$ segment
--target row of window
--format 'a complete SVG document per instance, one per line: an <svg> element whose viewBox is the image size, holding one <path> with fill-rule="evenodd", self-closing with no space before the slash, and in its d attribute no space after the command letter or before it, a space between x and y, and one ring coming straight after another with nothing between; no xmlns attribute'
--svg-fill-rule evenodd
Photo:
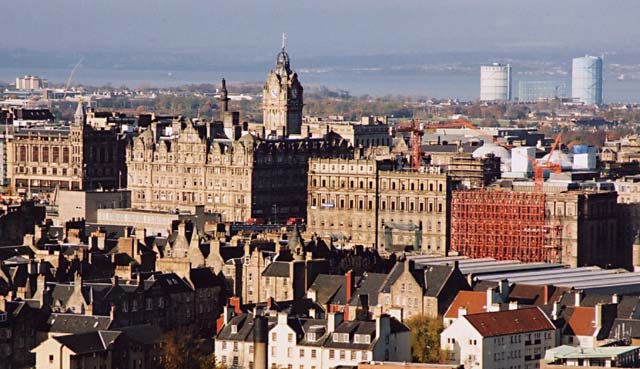
<svg viewBox="0 0 640 369"><path fill-rule="evenodd" d="M49 146L43 146L41 151L39 146L32 146L31 151L31 155L29 159L27 157L27 146L19 146L16 152L15 160L21 162L25 162L29 160L39 162L60 162L60 154L62 151L62 163L69 163L69 148L65 147L61 149L58 147L52 147L50 151ZM39 154L42 153L42 156Z"/></svg>

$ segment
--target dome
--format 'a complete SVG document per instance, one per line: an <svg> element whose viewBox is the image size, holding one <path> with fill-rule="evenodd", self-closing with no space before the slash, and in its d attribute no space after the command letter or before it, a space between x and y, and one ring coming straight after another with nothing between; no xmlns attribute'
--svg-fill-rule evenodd
<svg viewBox="0 0 640 369"><path fill-rule="evenodd" d="M503 147L493 143L486 143L480 147L473 152L472 155L473 158L485 158L488 154L492 154L497 157L503 160L503 162L511 158L511 154L510 151Z"/></svg>
<svg viewBox="0 0 640 369"><path fill-rule="evenodd" d="M283 47L280 53L278 54L277 59L276 71L279 75L283 75L285 73L289 74L291 73L290 64L290 60L288 55Z"/></svg>
<svg viewBox="0 0 640 369"><path fill-rule="evenodd" d="M562 169L572 169L573 163L572 156L568 154L564 153L560 151L555 151L551 157L550 162L555 164L559 164ZM548 154L539 160L540 163L544 163L548 161L550 154Z"/></svg>

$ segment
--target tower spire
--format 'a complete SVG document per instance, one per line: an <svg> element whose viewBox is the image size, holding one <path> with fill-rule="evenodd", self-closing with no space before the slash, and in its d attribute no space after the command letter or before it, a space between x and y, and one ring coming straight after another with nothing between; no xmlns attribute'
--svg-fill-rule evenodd
<svg viewBox="0 0 640 369"><path fill-rule="evenodd" d="M74 116L74 123L78 125L83 125L86 121L86 110L83 101L83 99L84 98L80 97L78 103Z"/></svg>
<svg viewBox="0 0 640 369"><path fill-rule="evenodd" d="M282 35L282 39L281 44L283 52L285 50L286 40L286 35L283 31Z"/></svg>

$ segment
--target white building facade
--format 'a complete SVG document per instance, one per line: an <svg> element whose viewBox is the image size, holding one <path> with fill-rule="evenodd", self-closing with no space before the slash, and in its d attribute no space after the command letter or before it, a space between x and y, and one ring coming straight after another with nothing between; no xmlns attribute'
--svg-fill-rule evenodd
<svg viewBox="0 0 640 369"><path fill-rule="evenodd" d="M383 316L373 321L342 321L342 313L329 313L326 319L299 318L289 316L284 312L279 312L276 317L269 317L269 328L267 350L269 368L310 369L327 369L341 365L356 366L362 362L389 360L396 361L411 361L409 329L389 316ZM219 333L215 343L215 351L217 360L231 368L246 369L253 369L253 315L243 313L230 319Z"/></svg>
<svg viewBox="0 0 640 369"><path fill-rule="evenodd" d="M463 365L468 369L534 369L539 367L539 362L547 349L555 347L557 340L556 330L554 325L538 307L532 308L466 315L456 320L441 333L441 349L449 353L449 359L451 363Z"/></svg>

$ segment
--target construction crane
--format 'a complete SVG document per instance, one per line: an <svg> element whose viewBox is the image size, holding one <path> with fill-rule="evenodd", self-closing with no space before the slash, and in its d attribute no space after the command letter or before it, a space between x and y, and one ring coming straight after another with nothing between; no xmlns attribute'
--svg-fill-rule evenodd
<svg viewBox="0 0 640 369"><path fill-rule="evenodd" d="M535 188L537 192L542 192L544 183L544 174L545 170L550 170L556 173L560 173L562 170L561 164L551 162L553 155L559 147L562 137L562 133L558 133L551 147L549 155L544 163L540 163L533 159L534 172Z"/></svg>
<svg viewBox="0 0 640 369"><path fill-rule="evenodd" d="M543 240L543 246L549 262L561 262L562 236L562 231L563 227L556 216L553 221L547 218L548 217L545 213L545 223L542 234ZM546 207L546 197L544 191L544 174L545 170L549 170L559 174L562 170L561 164L551 162L552 156L559 149L562 136L560 132L556 137L551 147L550 152L546 160L542 164L533 157L532 161L534 172L534 192L540 195L541 198Z"/></svg>
<svg viewBox="0 0 640 369"><path fill-rule="evenodd" d="M77 69L81 64L83 61L84 57L81 57L79 61L75 65L72 69L68 78L66 82L64 90L63 99L66 98L67 92L70 87L71 84L75 73Z"/></svg>
<svg viewBox="0 0 640 369"><path fill-rule="evenodd" d="M419 123L415 119L410 122L410 125L399 125L397 128L397 132L410 132L411 134L410 142L411 146L411 167L413 171L418 171L422 165L422 139L424 132Z"/></svg>

